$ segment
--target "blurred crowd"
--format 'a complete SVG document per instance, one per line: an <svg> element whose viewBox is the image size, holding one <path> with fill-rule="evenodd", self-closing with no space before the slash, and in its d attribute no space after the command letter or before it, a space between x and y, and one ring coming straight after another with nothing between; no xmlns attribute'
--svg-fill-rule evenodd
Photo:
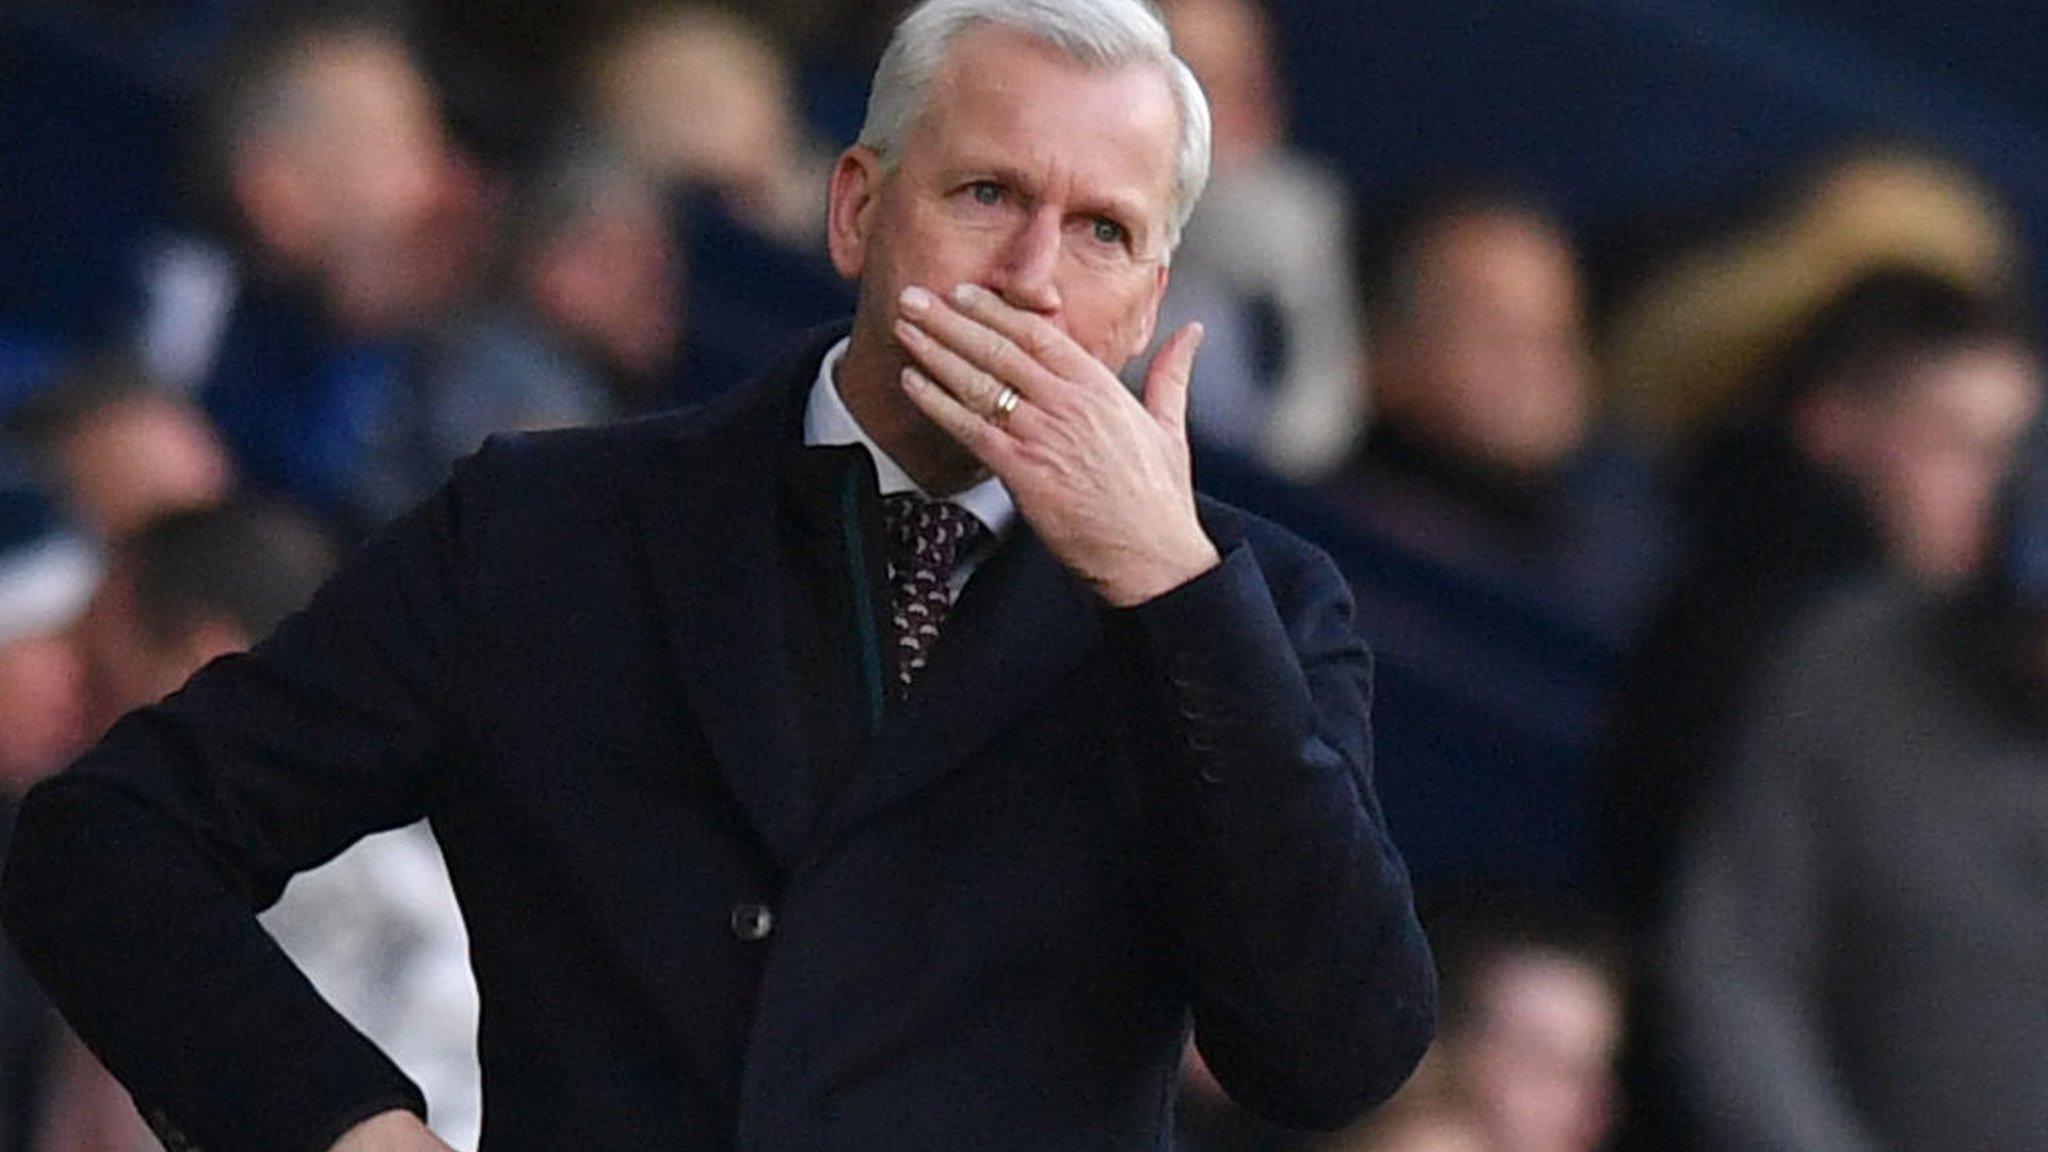
<svg viewBox="0 0 2048 1152"><path fill-rule="evenodd" d="M2036 427L2047 386L2029 268L1997 192L1931 149L1892 141L1840 150L1712 228L1659 237L1658 257L1596 297L1572 222L1509 172L1422 173L1397 195L1361 201L1337 170L1292 148L1273 14L1251 0L1167 0L1163 11L1215 107L1215 174L1175 260L1161 329L1204 321L1190 416L1201 485L1321 543L1354 583L1360 629L1375 648L1379 796L1423 898L1444 984L1440 1041L1408 1089L1362 1129L1317 1139L1268 1128L1223 1101L1191 1048L1180 1108L1188 1151L1591 1152L1598 1148L1818 1152L2048 1148L2048 457ZM350 546L425 495L487 435L617 418L702 401L738 384L853 303L822 254L824 181L897 5L848 3L496 5L489 21L464 4L17 2L0 14L0 787L12 798L212 658L249 646L307 598ZM429 833L417 826L377 836L294 884L265 922L326 995L427 1088L436 1128L459 1147L476 1142L475 1002L458 915ZM152 1148L120 1091L0 956L0 1152Z"/></svg>

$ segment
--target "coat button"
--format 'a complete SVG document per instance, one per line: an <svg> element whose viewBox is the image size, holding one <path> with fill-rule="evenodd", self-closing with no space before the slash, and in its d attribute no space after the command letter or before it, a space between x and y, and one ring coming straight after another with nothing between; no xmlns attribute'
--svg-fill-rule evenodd
<svg viewBox="0 0 2048 1152"><path fill-rule="evenodd" d="M764 904L744 902L733 907L730 918L730 928L736 938L748 942L762 941L771 934L774 924L774 912Z"/></svg>

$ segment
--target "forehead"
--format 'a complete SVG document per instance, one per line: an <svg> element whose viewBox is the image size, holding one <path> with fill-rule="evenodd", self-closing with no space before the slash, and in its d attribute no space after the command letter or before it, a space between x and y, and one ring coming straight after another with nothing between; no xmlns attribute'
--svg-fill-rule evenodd
<svg viewBox="0 0 2048 1152"><path fill-rule="evenodd" d="M1179 114L1164 69L1146 62L1096 68L1071 60L1055 47L1023 33L1003 28L981 28L963 35L951 45L926 99L925 111L904 147L904 165L974 166L999 164L1065 184L1086 195L1138 197L1163 214L1172 194L1178 152Z"/></svg>
<svg viewBox="0 0 2048 1152"><path fill-rule="evenodd" d="M1883 394L1895 409L1904 411L1914 418L1933 416L1988 426L2025 423L2040 401L2043 384L2040 367L2024 347L1986 342L1949 349L1912 359L1897 370L1893 387Z"/></svg>
<svg viewBox="0 0 2048 1152"><path fill-rule="evenodd" d="M1513 211L1488 211L1444 220L1428 230L1415 246L1414 263L1423 277L1490 284L1556 286L1576 279L1576 260L1570 241L1557 227L1537 217Z"/></svg>

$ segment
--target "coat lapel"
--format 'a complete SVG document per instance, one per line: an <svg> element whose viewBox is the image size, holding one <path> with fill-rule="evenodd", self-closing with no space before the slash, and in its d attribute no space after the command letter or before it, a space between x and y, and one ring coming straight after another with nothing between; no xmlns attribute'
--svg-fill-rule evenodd
<svg viewBox="0 0 2048 1152"><path fill-rule="evenodd" d="M658 463L638 502L643 539L680 685L704 732L719 768L778 862L787 869L798 860L816 815L816 799L800 722L797 678L790 659L778 543L778 474L797 435L803 381L780 378L749 389L729 407L692 422ZM815 372L816 356L801 361Z"/></svg>
<svg viewBox="0 0 2048 1152"><path fill-rule="evenodd" d="M928 665L921 672L908 698L891 706L876 739L867 772L830 819L834 836L906 799L946 774L1042 703L1093 648L1101 632L1100 606L1082 583L1065 569L1021 521L1014 536L975 573L953 610Z"/></svg>

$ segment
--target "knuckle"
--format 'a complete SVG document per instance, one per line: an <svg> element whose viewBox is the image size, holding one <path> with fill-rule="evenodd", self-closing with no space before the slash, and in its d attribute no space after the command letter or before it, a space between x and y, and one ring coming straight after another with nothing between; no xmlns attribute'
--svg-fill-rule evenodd
<svg viewBox="0 0 2048 1152"><path fill-rule="evenodd" d="M1035 356L1042 357L1054 351L1057 346L1057 333L1046 321L1033 316L1023 328L1022 339L1025 345Z"/></svg>
<svg viewBox="0 0 2048 1152"><path fill-rule="evenodd" d="M976 372L971 389L967 394L973 398L969 403L980 403L984 408L991 407L1005 386L998 376L989 372Z"/></svg>
<svg viewBox="0 0 2048 1152"><path fill-rule="evenodd" d="M1045 466L1053 464L1058 457L1049 445L1035 440L1020 441L1016 454L1023 461L1034 466Z"/></svg>

